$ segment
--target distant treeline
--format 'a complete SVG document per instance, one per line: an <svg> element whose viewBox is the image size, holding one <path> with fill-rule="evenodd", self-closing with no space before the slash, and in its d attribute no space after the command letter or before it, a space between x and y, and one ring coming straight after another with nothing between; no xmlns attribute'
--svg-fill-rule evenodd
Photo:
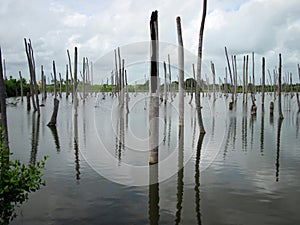
<svg viewBox="0 0 300 225"><path fill-rule="evenodd" d="M15 97L21 95L21 81L11 77L5 80L6 92L6 97ZM112 85L106 84L101 85L97 84L92 85L87 83L87 91L92 92L112 92ZM128 92L148 92L149 83L147 80L144 84L128 85ZM300 92L300 84L288 84L284 83L282 86L282 92ZM195 91L196 81L192 78L187 78L185 81L185 90L188 92ZM222 83L221 85L217 84L215 85L216 91L224 92L224 90L230 90L232 85ZM23 84L23 92L25 97L27 92L31 93L30 92L30 86L29 82L27 82L25 78L22 78ZM201 91L207 92L208 90L211 91L213 90L213 85L211 84L208 85L204 80L201 85ZM174 80L170 86L170 91L178 91L178 82ZM54 84L47 84L46 87L47 92L54 92ZM274 91L274 86L269 85L265 85L265 91L268 92ZM66 92L66 86L65 81L62 81L62 92ZM82 84L79 80L78 87L78 91L81 91L82 87ZM261 85L256 85L256 91L261 92ZM242 86L237 86L237 92L242 93ZM69 91L72 91L72 87L73 86L69 85ZM160 90L163 91L163 83L160 87ZM252 83L249 83L248 87L251 88ZM59 87L59 80L57 83L57 87ZM227 88L224 87L227 86ZM276 88L277 91L277 85Z"/></svg>

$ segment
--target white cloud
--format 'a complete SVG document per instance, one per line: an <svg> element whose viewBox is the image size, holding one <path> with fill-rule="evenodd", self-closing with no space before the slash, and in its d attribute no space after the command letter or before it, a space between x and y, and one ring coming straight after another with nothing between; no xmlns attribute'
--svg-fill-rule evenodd
<svg viewBox="0 0 300 225"><path fill-rule="evenodd" d="M64 66L67 61L66 48L73 52L75 45L79 47L80 58L86 56L94 60L119 46L149 40L149 19L152 11L156 9L159 11L159 36L161 41L177 44L176 23L176 16L181 16L184 46L196 56L203 1L191 0L183 4L181 0L165 1L154 0L150 1L116 0L99 3L91 1L72 1L50 0L40 1L34 0L29 3L23 1L13 0L9 1L3 0L0 4L0 25L3 31L0 35L0 42L3 52L3 56L6 60L8 73L17 76L18 70L28 71L23 44L23 37L31 38L35 50L37 66L43 65L49 69L45 74L50 75L52 59L57 60L58 70L64 71ZM260 57L266 56L267 64L271 69L278 64L278 53L282 52L284 65L284 69L292 72L296 76L296 67L300 57L300 22L298 14L300 4L298 0L283 1L279 0L230 0L226 1L212 0L208 2L208 12L205 29L204 40L204 59L208 64L211 59L215 62L217 73L222 76L226 63L224 55L224 46L227 46L230 54L237 54L240 69L242 56L246 54L256 53L257 73L260 77ZM166 58L166 53L161 52L161 59ZM177 58L176 54L170 58ZM130 56L122 55L126 58Z"/></svg>

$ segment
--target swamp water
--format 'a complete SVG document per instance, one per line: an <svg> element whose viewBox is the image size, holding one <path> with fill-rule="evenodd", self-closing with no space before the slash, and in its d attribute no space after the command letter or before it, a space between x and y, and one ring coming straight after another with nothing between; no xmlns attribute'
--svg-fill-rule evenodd
<svg viewBox="0 0 300 225"><path fill-rule="evenodd" d="M263 117L261 110L260 95L256 95L258 108L256 117L250 115L251 102L249 97L247 107L242 105L242 95L239 96L237 106L232 111L228 111L229 98L220 97L214 103L211 97L202 97L203 117L206 133L202 140L199 134L195 108L185 103L185 121L184 130L178 130L177 98L166 106L160 104L159 135L159 166L149 169L148 165L149 156L148 145L148 100L144 93L130 94L129 113L121 112L114 97L106 96L104 100L101 93L97 97L89 96L85 103L79 102L77 119L73 118L71 99L67 100L63 97L60 101L57 123L57 129L50 129L46 125L52 114L53 104L52 96L48 95L46 106L41 108L40 120L31 112L27 112L25 103L7 107L10 146L14 158L26 163L42 159L44 155L49 155L43 177L47 185L29 197L29 201L18 208L18 216L11 224L115 224L280 224L299 224L300 197L300 140L299 135L300 115L297 111L296 99L283 96L282 101L284 121L278 122L277 101L275 101L274 118L269 116L269 103L272 97L267 94ZM186 95L185 102L189 102L190 96ZM160 183L151 183L154 179Z"/></svg>

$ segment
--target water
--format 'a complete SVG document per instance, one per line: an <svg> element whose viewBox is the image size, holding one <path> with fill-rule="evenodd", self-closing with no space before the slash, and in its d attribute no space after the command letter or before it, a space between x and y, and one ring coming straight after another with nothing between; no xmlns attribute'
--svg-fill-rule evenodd
<svg viewBox="0 0 300 225"><path fill-rule="evenodd" d="M273 119L269 114L269 102L272 97L267 95L263 118L261 111L260 95L256 95L258 109L256 117L250 115L250 97L246 108L241 105L242 98L239 96L237 107L232 111L228 111L229 99L219 98L214 102L208 97L202 97L204 122L207 133L203 139L199 138L195 109L185 103L185 122L184 131L178 129L177 98L166 106L160 105L160 125L159 156L163 163L149 170L147 144L148 109L144 94L140 93L136 96L130 95L129 114L121 114L111 96L102 99L102 93L98 97L90 96L84 104L80 100L77 122L73 118L71 100L60 99L57 129L52 130L46 126L51 116L53 105L52 96L48 97L45 107L41 108L40 122L32 112L27 113L25 104L18 103L18 107L8 106L10 148L14 154L12 158L17 158L26 163L42 159L44 155L49 155L44 173L46 186L37 192L30 195L30 199L18 209L18 216L11 224L193 224L300 224L298 213L300 208L300 170L299 127L300 115L297 111L296 98L283 97L283 109L284 119L281 124L278 120L276 100ZM149 184L153 179L160 180L158 184ZM189 101L190 96L186 95L185 102ZM146 184L141 186L131 186L138 184Z"/></svg>

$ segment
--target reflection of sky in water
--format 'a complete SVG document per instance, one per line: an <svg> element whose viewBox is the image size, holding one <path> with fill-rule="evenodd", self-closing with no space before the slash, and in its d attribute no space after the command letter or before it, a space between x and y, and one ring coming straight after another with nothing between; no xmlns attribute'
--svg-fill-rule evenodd
<svg viewBox="0 0 300 225"><path fill-rule="evenodd" d="M41 108L40 127L37 127L31 112L27 113L25 109L20 103L17 107L8 107L10 146L14 153L13 158L18 158L27 163L36 155L38 160L48 154L47 168L44 172L47 186L32 195L30 201L21 207L22 214L11 224L96 224L100 222L104 224L148 224L150 215L154 219L159 212L159 224L174 224L175 219L181 218L181 224L196 224L200 211L202 224L298 224L299 220L300 160L299 143L296 124L297 119L295 98L289 103L286 97L283 98L283 112L285 117L281 125L280 148L277 152L277 134L278 128L277 103L276 101L273 122L269 115L269 104L265 105L264 119L262 125L260 97L256 96L258 109L256 118L252 120L250 114L250 99L244 113L239 96L237 109L229 113L228 108L229 99L217 99L215 104L206 96L203 100L203 112L206 131L201 150L199 188L200 192L195 191L195 174L196 148L198 140L198 128L194 134L195 113L187 103L185 107L184 153L183 160L187 161L182 174L174 172L170 178L160 183L157 187L152 186L151 193L159 193L159 211L154 198L149 204L149 187L129 187L113 183L96 173L85 160L86 158L97 164L97 158L91 158L101 148L97 134L101 137L112 158L116 159L115 165L105 164L97 166L107 173L116 175L116 179L125 180L132 179L131 174L123 166L122 162L143 165L148 161L148 152L133 151L129 148L121 148L121 164L117 163L120 152L116 151L119 119L113 121L114 127L110 124L112 102L110 95L99 101L100 107L94 108L96 97L90 97L83 107L81 102L78 109L78 155L75 150L73 118L71 113L72 105L63 98L60 102L57 130L57 135L46 126L52 112L53 102L49 95L46 107ZM178 131L176 107L164 114L164 106L160 105L160 120L160 158L168 158L169 154L174 153L175 157L168 169L178 168ZM124 142L134 146L134 135L142 140L148 136L147 124L148 116L143 99L134 105L134 99L142 98L142 93L135 98L132 94L130 103L134 106L128 115L128 127L124 113ZM148 176L148 169L146 173L137 173L137 176ZM159 174L164 173L163 167L159 167ZM131 137L128 132L132 130L135 132ZM32 137L37 137L38 141L33 141ZM276 172L278 172L278 182L276 182ZM267 104L271 97L266 96ZM59 152L57 148L57 139L59 143ZM149 215L149 207L153 210ZM177 99L172 103L177 104ZM186 100L191 98L187 95Z"/></svg>

